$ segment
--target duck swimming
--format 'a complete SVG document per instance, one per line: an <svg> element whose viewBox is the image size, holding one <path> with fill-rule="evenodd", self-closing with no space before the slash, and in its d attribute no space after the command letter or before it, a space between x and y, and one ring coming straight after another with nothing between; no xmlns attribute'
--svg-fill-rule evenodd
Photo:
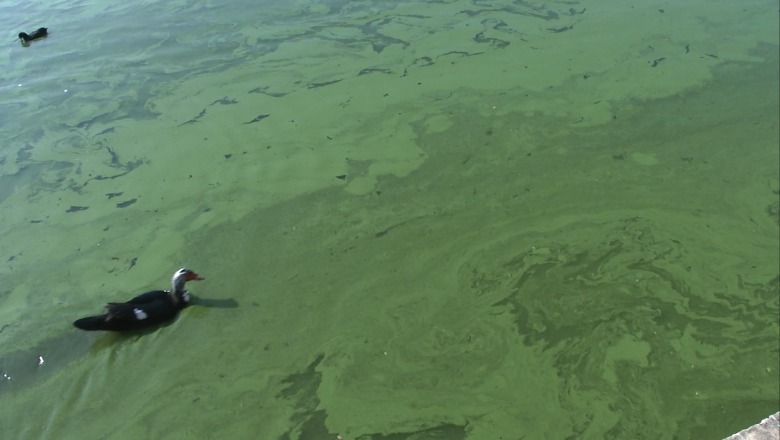
<svg viewBox="0 0 780 440"><path fill-rule="evenodd" d="M140 329L169 321L175 318L181 310L190 305L190 294L185 288L186 282L194 280L203 280L203 277L188 269L183 268L176 271L172 277L172 290L155 290L144 293L124 303L107 303L105 314L87 317L76 320L73 325L81 330L92 331L127 331Z"/></svg>
<svg viewBox="0 0 780 440"><path fill-rule="evenodd" d="M19 39L24 43L28 43L32 41L44 38L48 36L48 28L42 27L29 34L22 32L18 34Z"/></svg>

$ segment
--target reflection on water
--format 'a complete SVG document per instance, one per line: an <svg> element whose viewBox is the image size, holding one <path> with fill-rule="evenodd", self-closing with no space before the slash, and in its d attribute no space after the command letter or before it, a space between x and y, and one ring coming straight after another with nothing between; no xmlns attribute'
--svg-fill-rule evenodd
<svg viewBox="0 0 780 440"><path fill-rule="evenodd" d="M0 297L0 434L2 438L183 438L376 439L597 438L719 438L738 430L778 410L778 205L778 54L776 3L656 6L460 0L436 2L192 2L107 5L72 1L0 7L0 24L16 33L47 25L51 36L26 47L12 40L0 48L5 65L0 86L0 194L2 282ZM190 307L171 325L140 335L85 334L71 327L72 320L99 311L102 304L166 286L169 271L187 264L207 276L194 293L239 307Z"/></svg>

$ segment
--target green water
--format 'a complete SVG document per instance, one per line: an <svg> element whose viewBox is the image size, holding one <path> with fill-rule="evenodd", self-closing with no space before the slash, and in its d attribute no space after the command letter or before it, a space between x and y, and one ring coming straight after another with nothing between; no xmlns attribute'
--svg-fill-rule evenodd
<svg viewBox="0 0 780 440"><path fill-rule="evenodd" d="M0 23L8 36L0 51L0 251L0 439L195 439L345 440L496 439L718 439L748 426L780 409L780 233L778 8L776 2L571 2L448 0L426 2L314 1L96 3L69 1L0 6ZM127 336L78 332L71 321L100 311L101 304L167 286L171 272L186 264L207 279L190 287L201 298L236 301L238 307L190 307L171 325L146 334ZM48 25L51 37L22 48L14 36Z"/></svg>

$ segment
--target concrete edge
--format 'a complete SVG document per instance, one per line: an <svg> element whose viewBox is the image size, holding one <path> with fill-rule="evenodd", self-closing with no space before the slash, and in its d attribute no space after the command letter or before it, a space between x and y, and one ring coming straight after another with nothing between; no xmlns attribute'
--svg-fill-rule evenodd
<svg viewBox="0 0 780 440"><path fill-rule="evenodd" d="M777 412L761 421L761 422L728 437L723 440L780 440L780 412Z"/></svg>

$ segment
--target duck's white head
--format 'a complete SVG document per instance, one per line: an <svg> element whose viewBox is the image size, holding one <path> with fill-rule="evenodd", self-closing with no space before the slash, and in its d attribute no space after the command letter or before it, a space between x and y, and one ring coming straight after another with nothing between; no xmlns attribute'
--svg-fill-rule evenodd
<svg viewBox="0 0 780 440"><path fill-rule="evenodd" d="M189 269L185 268L181 268L174 273L172 277L172 292L177 293L185 293L185 286L186 282L194 280L201 280L206 279L193 271Z"/></svg>

